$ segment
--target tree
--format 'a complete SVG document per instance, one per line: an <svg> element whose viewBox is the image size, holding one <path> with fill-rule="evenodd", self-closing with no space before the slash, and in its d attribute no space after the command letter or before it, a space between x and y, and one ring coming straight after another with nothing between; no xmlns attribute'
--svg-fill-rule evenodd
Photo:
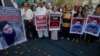
<svg viewBox="0 0 100 56"><path fill-rule="evenodd" d="M64 0L56 0L55 3L57 5L59 5L64 4Z"/></svg>

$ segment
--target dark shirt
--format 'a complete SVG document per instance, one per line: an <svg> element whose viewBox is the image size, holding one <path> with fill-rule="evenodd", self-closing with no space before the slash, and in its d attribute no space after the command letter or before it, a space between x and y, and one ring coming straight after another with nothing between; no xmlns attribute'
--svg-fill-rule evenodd
<svg viewBox="0 0 100 56"><path fill-rule="evenodd" d="M81 25L79 26L74 25L73 24L72 29L71 31L81 33L82 31L82 26Z"/></svg>
<svg viewBox="0 0 100 56"><path fill-rule="evenodd" d="M88 24L86 28L86 31L89 32L94 33L92 34L97 34L99 31L99 26L97 25L98 26L93 26L90 24Z"/></svg>

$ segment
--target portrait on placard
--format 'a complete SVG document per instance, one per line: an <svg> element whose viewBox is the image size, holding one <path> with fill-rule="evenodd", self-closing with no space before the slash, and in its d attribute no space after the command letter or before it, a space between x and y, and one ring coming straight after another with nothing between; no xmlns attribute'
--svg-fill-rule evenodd
<svg viewBox="0 0 100 56"><path fill-rule="evenodd" d="M92 16L89 15L87 18L86 24L85 27L85 33L87 33L94 36L99 36L100 30L100 16L94 16L90 15Z"/></svg>
<svg viewBox="0 0 100 56"><path fill-rule="evenodd" d="M73 17L71 21L70 33L81 34L83 34L83 29L85 21L85 20L86 19L82 18Z"/></svg>

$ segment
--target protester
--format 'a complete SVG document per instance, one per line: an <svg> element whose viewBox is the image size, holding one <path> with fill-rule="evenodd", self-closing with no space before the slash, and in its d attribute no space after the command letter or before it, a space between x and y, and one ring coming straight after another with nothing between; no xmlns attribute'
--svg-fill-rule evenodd
<svg viewBox="0 0 100 56"><path fill-rule="evenodd" d="M83 7L81 6L79 6L77 11L78 12L74 14L74 17L77 17L84 18L83 11Z"/></svg>
<svg viewBox="0 0 100 56"><path fill-rule="evenodd" d="M73 17L75 17L84 18L83 11L83 7L81 6L79 6L77 12L78 13L75 13ZM72 34L72 41L74 41L78 42L81 36L78 34Z"/></svg>
<svg viewBox="0 0 100 56"><path fill-rule="evenodd" d="M58 30L51 30L51 39L54 40L58 40ZM60 14L62 13L58 12L58 10L57 6L55 6L52 8L52 12L49 13L52 14ZM56 19L55 18L55 20L56 20Z"/></svg>
<svg viewBox="0 0 100 56"><path fill-rule="evenodd" d="M89 15L91 15L90 11L88 10L90 10L88 5L84 5L83 10L83 16L84 14L85 22L86 22L88 14ZM83 38L80 38L84 41L86 38L86 34L84 32L82 36L81 37Z"/></svg>
<svg viewBox="0 0 100 56"><path fill-rule="evenodd" d="M61 37L67 38L68 41L70 37L70 34L69 33L71 21L72 15L70 11L70 7L66 7L65 10L62 15L62 22L63 20L62 24L61 33L62 34Z"/></svg>
<svg viewBox="0 0 100 56"><path fill-rule="evenodd" d="M95 10L93 15L100 16L100 4L98 4ZM100 43L100 35L99 33L99 38L97 38L97 42L98 40Z"/></svg>
<svg viewBox="0 0 100 56"><path fill-rule="evenodd" d="M83 13L85 18L87 18L88 15L91 15L89 11L89 7L90 6L86 5L84 7Z"/></svg>
<svg viewBox="0 0 100 56"><path fill-rule="evenodd" d="M33 13L29 6L29 3L25 2L23 2L22 5L21 11L21 15L24 20L25 27L26 33L27 38L30 39L28 38L33 37Z"/></svg>
<svg viewBox="0 0 100 56"><path fill-rule="evenodd" d="M30 3L29 5L30 1L28 0L24 0L26 1L22 3L21 14L22 17L24 21L24 24L27 38L29 39L29 38L34 36L35 38L38 35L39 38L47 37L51 37L51 40L58 40L59 34L58 35L58 30L52 30L51 32L51 36L49 36L48 32L48 28L45 30L37 30L36 32L35 16L39 15L43 15L47 16L47 22L46 26L48 27L49 18L50 14L60 14L62 13L61 17L62 15L61 22L59 23L63 23L61 25L61 29L59 31L61 30L61 37L66 38L69 40L70 38L73 41L79 42L79 39L81 39L81 37L85 39L83 39L85 44L92 45L94 41L99 39L100 41L100 38L92 35L85 33L84 33L82 37L80 34L72 33L70 35L69 31L70 33L70 29L71 19L72 17L85 18L85 22L87 19L88 15L99 16L100 16L100 5L99 3L95 9L94 11L92 5L88 6L90 5L85 5L84 7L80 6L73 5L72 9L67 5L63 6L65 7L61 6L55 6L53 7L51 3L47 3L47 4L41 0L38 2L39 3L35 5L37 6L33 5L30 8ZM92 20L92 21L88 23L86 27L88 28L85 30L90 31L95 30L95 31L91 33L96 34L97 34L97 29L98 31L99 27L97 24L99 24L99 20L95 19ZM18 8L18 6L16 0L0 0L0 6L9 7ZM13 44L15 40L14 38L16 34L15 30L8 24L8 25L12 30L13 31L11 36L13 37L9 40L8 39L10 35L11 34L6 34L2 31L1 31L4 36L3 36L5 40L7 43L7 45L9 45ZM81 32L82 26L83 28L82 21L78 20L77 20L75 24L72 25L72 31L76 31L77 29L77 32ZM0 30L4 28L5 27L1 27L0 25ZM10 42L8 44L8 41L12 41Z"/></svg>
<svg viewBox="0 0 100 56"><path fill-rule="evenodd" d="M97 7L96 7L93 15L100 16L100 4L98 4Z"/></svg>
<svg viewBox="0 0 100 56"><path fill-rule="evenodd" d="M39 6L40 7L36 8L36 12L35 15L43 15L47 16L48 14L48 12L43 3L44 2L40 2ZM43 35L45 37L49 37L48 33L48 29L44 30L37 30L39 38L43 38Z"/></svg>
<svg viewBox="0 0 100 56"><path fill-rule="evenodd" d="M84 42L86 44L87 44L91 46L94 42L94 40L98 40L99 38L95 36L89 34L88 33ZM96 7L93 15L100 16L100 4L98 5L96 6L98 7ZM93 22L93 24L94 24L94 23Z"/></svg>

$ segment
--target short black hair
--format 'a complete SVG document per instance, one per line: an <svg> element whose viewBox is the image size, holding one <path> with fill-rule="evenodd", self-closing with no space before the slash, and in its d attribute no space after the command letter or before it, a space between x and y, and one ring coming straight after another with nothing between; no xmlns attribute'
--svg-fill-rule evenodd
<svg viewBox="0 0 100 56"><path fill-rule="evenodd" d="M22 2L22 6L24 6L24 3L26 2Z"/></svg>
<svg viewBox="0 0 100 56"><path fill-rule="evenodd" d="M58 7L56 6L54 6L52 7L52 11L53 11L55 7L57 7L58 10Z"/></svg>
<svg viewBox="0 0 100 56"><path fill-rule="evenodd" d="M98 4L96 8L99 8L100 6L100 4Z"/></svg>
<svg viewBox="0 0 100 56"><path fill-rule="evenodd" d="M43 3L44 4L46 4L45 0Z"/></svg>
<svg viewBox="0 0 100 56"><path fill-rule="evenodd" d="M31 5L31 10L34 6L35 8L35 5Z"/></svg>
<svg viewBox="0 0 100 56"><path fill-rule="evenodd" d="M82 23L82 21L78 19L78 20L75 21L78 22Z"/></svg>
<svg viewBox="0 0 100 56"><path fill-rule="evenodd" d="M94 13L95 15L96 11L100 6L100 4L98 4L95 9Z"/></svg>
<svg viewBox="0 0 100 56"><path fill-rule="evenodd" d="M98 21L96 22L99 23L99 19L95 18L94 17L92 21L94 20Z"/></svg>
<svg viewBox="0 0 100 56"><path fill-rule="evenodd" d="M28 3L28 7L29 6L31 5L27 2L23 2L22 1L22 5L23 7L25 3Z"/></svg>
<svg viewBox="0 0 100 56"><path fill-rule="evenodd" d="M85 7L88 7L89 10L89 6L88 5L84 5L83 10L86 11Z"/></svg>
<svg viewBox="0 0 100 56"><path fill-rule="evenodd" d="M88 8L90 7L86 4L85 6L84 4L84 7L88 7Z"/></svg>
<svg viewBox="0 0 100 56"><path fill-rule="evenodd" d="M25 2L28 2L30 0L25 0Z"/></svg>

